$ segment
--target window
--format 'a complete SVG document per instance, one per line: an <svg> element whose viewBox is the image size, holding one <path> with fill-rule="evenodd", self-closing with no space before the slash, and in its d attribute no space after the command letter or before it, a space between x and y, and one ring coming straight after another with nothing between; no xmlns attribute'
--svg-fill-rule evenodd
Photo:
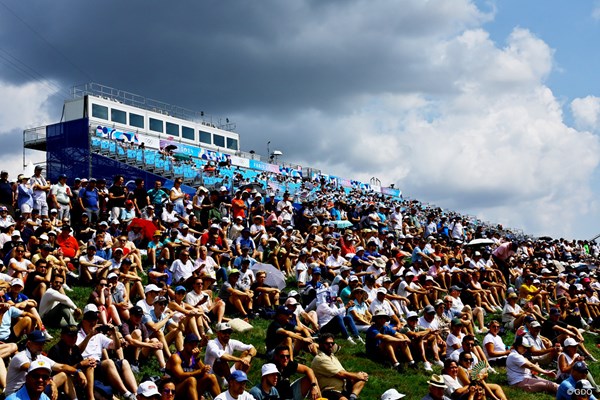
<svg viewBox="0 0 600 400"><path fill-rule="evenodd" d="M173 136L179 136L179 125L168 122L166 122L166 133Z"/></svg>
<svg viewBox="0 0 600 400"><path fill-rule="evenodd" d="M163 127L163 121L152 118L150 118L149 121L149 127L151 131L159 132L162 133L164 128Z"/></svg>
<svg viewBox="0 0 600 400"><path fill-rule="evenodd" d="M221 135L216 135L215 133L214 138L214 145L220 147L225 147L225 137Z"/></svg>
<svg viewBox="0 0 600 400"><path fill-rule="evenodd" d="M193 128L182 126L182 138L193 140L195 139L195 133Z"/></svg>
<svg viewBox="0 0 600 400"><path fill-rule="evenodd" d="M212 144L211 133L209 132L204 131L200 130L199 133L199 140L201 143Z"/></svg>
<svg viewBox="0 0 600 400"><path fill-rule="evenodd" d="M116 109L111 109L111 121L123 124L127 124L126 117L126 112Z"/></svg>
<svg viewBox="0 0 600 400"><path fill-rule="evenodd" d="M144 129L144 116L132 113L130 113L129 116L129 125L140 128Z"/></svg>
<svg viewBox="0 0 600 400"><path fill-rule="evenodd" d="M238 140L233 138L227 138L227 148L233 150L237 151L238 149Z"/></svg>
<svg viewBox="0 0 600 400"><path fill-rule="evenodd" d="M103 106L95 104L92 104L92 116L96 118L105 119L103 120L108 120L108 107Z"/></svg>

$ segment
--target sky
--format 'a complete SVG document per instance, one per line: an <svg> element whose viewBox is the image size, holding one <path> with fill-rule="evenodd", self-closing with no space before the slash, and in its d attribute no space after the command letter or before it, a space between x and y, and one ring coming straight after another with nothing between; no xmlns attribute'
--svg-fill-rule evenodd
<svg viewBox="0 0 600 400"><path fill-rule="evenodd" d="M600 83L594 74L600 69L600 5L599 1L515 0L329 0L193 1L163 2L146 0L89 2L66 0L61 2L0 0L0 164L14 175L22 170L22 130L59 121L62 105L73 85L94 82L236 122L242 150L266 154L267 144L283 153L281 160L318 168L329 174L368 182L374 176L385 186L393 184L407 196L444 208L456 210L535 235L588 239L600 232ZM44 155L27 150L26 160L38 161Z"/></svg>

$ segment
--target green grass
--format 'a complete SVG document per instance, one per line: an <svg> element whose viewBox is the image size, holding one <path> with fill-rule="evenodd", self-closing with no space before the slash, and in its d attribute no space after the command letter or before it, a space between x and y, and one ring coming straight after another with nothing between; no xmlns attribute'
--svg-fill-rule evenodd
<svg viewBox="0 0 600 400"><path fill-rule="evenodd" d="M423 370L422 366L416 370L408 370L401 374L390 368L372 361L365 356L364 345L351 346L340 338L338 342L342 347L337 355L345 369L352 372L365 371L370 375L369 381L363 390L360 397L364 399L373 400L378 399L384 391L390 388L395 388L400 392L406 394L408 399L421 399L428 391L426 382L431 374ZM251 322L254 328L250 331L245 333L234 333L232 337L255 346L259 353L253 364L249 377L253 385L260 381L260 366L266 362L265 355L265 332L270 321L256 319ZM531 400L544 399L551 400L552 396L545 394L529 394L521 390L512 389L507 385L505 368L496 368L499 374L490 374L488 381L502 385L508 399ZM92 289L87 287L76 287L68 294L81 309L85 305ZM145 376L159 375L158 364L154 358L140 365L140 372L138 380ZM596 358L600 359L600 351L595 345L598 340L589 334L586 338L586 344L588 348ZM588 363L594 377L600 377L600 363ZM46 351L58 341L60 334L59 330L51 330L51 334L55 337L47 346ZM300 356L306 359L306 364L310 366L313 357L305 353ZM512 343L513 334L507 334L503 339L506 344ZM434 373L441 373L441 367L433 366ZM482 342L484 335L478 335L478 339Z"/></svg>

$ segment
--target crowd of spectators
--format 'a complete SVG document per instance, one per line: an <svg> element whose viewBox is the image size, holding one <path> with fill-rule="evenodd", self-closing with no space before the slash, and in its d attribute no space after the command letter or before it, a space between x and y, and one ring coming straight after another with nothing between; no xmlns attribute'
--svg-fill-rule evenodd
<svg viewBox="0 0 600 400"><path fill-rule="evenodd" d="M341 345L363 354L385 367L405 374L409 369L430 374L428 399L507 399L503 386L488 381L489 374L506 373L506 385L530 392L548 392L560 399L580 398L578 393L599 394L587 364L595 361L588 338L600 329L598 262L600 248L595 242L518 238L502 229L418 203L355 190L348 192L315 181L318 196L298 202L292 193L275 194L221 187L214 191L200 186L192 197L186 194L178 177L168 189L159 180L147 191L143 179L135 179L135 188L128 190L123 176L104 179L60 177L56 183L49 182L38 165L33 176L19 176L12 182L4 170L0 175L0 387L9 398L110 398L115 394L128 400L154 398L278 399L357 399L369 380L369 372L346 370L336 355ZM257 360L258 349L235 338L237 331L257 317L270 320L264 335L267 362ZM162 380L139 382L140 364L151 358L156 360ZM90 288L86 304L76 304L69 294L79 286ZM253 388L246 388L250 369L260 369L262 378ZM285 277L284 288L268 283L269 273ZM382 400L404 397L394 388L382 394ZM44 344L53 339L50 330L61 338L43 355ZM265 264L274 267L275 273L259 267Z"/></svg>

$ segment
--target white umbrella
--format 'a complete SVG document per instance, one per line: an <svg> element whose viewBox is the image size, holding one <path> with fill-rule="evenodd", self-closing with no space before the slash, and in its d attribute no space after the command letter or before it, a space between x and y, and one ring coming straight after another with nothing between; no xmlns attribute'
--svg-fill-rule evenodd
<svg viewBox="0 0 600 400"><path fill-rule="evenodd" d="M285 278L284 274L272 265L270 264L256 263L249 268L256 274L256 272L262 270L267 272L267 275L265 281L266 284L272 287L275 287L281 290L286 287Z"/></svg>
<svg viewBox="0 0 600 400"><path fill-rule="evenodd" d="M493 240L485 238L480 238L470 241L467 245L467 246L486 245L493 245L495 242Z"/></svg>

